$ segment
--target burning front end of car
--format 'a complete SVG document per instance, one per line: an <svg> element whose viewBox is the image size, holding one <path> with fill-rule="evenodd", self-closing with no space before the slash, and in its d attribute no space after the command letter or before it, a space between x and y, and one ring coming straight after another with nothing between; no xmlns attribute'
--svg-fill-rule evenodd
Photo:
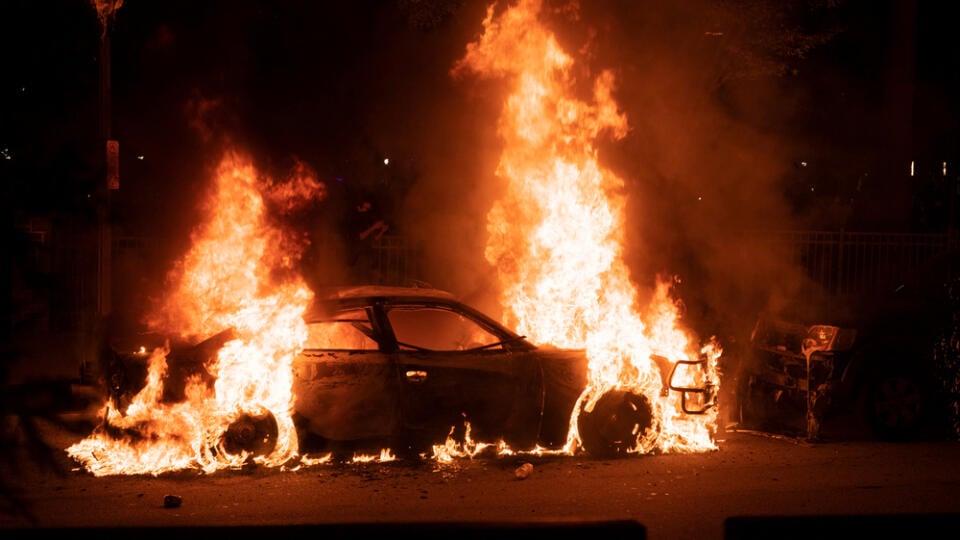
<svg viewBox="0 0 960 540"><path fill-rule="evenodd" d="M214 375L218 351L237 336L233 329L228 329L196 344L179 343L172 347L167 339L162 346L142 346L133 351L111 351L105 361L105 387L107 402L102 412L100 429L109 437L119 440L149 440L157 423L147 415L138 419L144 407L176 409L199 395L214 392L216 380ZM274 451L279 428L275 417L270 411L256 407L238 408L216 437L206 439L209 445L208 451L214 454L264 456Z"/></svg>
<svg viewBox="0 0 960 540"><path fill-rule="evenodd" d="M104 379L106 402L100 412L100 424L91 436L68 450L75 459L86 464L93 474L114 474L121 472L132 474L156 474L187 468L197 468L211 472L222 468L246 466L254 462L280 464L292 460L296 454L290 450L291 425L266 407L259 406L258 401L238 402L224 406L216 394L219 351L237 338L232 328L194 345L180 343L173 349L169 344L147 351L147 345L132 351L115 351L104 360ZM280 452L287 457L276 460Z"/></svg>

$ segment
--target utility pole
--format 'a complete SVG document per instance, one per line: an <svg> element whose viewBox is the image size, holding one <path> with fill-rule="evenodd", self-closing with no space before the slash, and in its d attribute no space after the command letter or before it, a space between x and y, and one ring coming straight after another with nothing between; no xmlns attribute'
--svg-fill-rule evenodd
<svg viewBox="0 0 960 540"><path fill-rule="evenodd" d="M111 190L109 185L111 153L110 96L110 54L109 31L105 28L101 38L100 55L100 84L101 140L105 141L105 177L98 185L98 205L97 210L98 220L97 313L100 318L109 316L111 300L111 250L112 238L110 208Z"/></svg>
<svg viewBox="0 0 960 540"><path fill-rule="evenodd" d="M99 95L100 117L100 135L104 145L104 176L97 184L95 192L97 199L97 257L96 312L93 318L92 345L88 357L81 359L81 379L98 377L100 355L103 347L108 344L110 332L109 319L112 309L112 207L111 200L113 191L119 188L119 143L112 138L111 119L111 56L110 33L115 14L124 0L91 0L101 24L100 47L100 90Z"/></svg>

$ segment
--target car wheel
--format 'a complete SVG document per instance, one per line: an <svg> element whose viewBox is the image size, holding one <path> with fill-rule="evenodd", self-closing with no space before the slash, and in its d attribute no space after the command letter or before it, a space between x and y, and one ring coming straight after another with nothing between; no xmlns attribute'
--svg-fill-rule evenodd
<svg viewBox="0 0 960 540"><path fill-rule="evenodd" d="M645 396L626 391L610 391L601 396L591 411L587 411L582 406L578 418L578 430L583 448L590 456L603 459L623 456L633 450L647 446L655 440L658 433L654 425L652 405Z"/></svg>
<svg viewBox="0 0 960 540"><path fill-rule="evenodd" d="M926 403L923 388L918 379L908 374L891 373L879 376L874 379L867 392L866 411L869 424L876 436L884 440L899 440L908 439L917 433L926 407Z"/></svg>
<svg viewBox="0 0 960 540"><path fill-rule="evenodd" d="M275 449L278 432L278 425L276 419L272 413L268 411L261 414L244 414L230 424L223 436L223 448L231 454L238 454L245 451L255 455L268 455Z"/></svg>

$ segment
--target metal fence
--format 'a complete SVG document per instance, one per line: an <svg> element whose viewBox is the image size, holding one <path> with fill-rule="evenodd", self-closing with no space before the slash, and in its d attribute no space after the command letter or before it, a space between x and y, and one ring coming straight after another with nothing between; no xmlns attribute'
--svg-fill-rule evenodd
<svg viewBox="0 0 960 540"><path fill-rule="evenodd" d="M955 269L953 261L958 245L958 235L953 231L945 233L903 233L816 231L788 231L775 235L776 241L782 243L793 258L794 265L802 270L810 281L807 289L817 288L816 294L811 290L800 292L810 298L815 294L824 302L839 302L854 298L864 298L894 290L908 283L915 285L921 282L933 280L942 283L949 279Z"/></svg>
<svg viewBox="0 0 960 540"><path fill-rule="evenodd" d="M936 233L902 233L815 231L782 231L768 237L778 252L786 253L792 266L801 270L809 281L798 293L796 300L821 305L827 310L851 299L860 299L892 290L908 280L924 279L945 282L956 269L953 260L960 247L960 235L954 232ZM373 243L373 271L370 277L372 283L384 285L409 285L422 277L421 250L416 241L401 235L385 235ZM156 250L156 242L146 238L119 236L114 239L114 257L117 268L116 277L118 292L135 287L137 283L126 283L139 273L134 269L145 263L140 260ZM81 326L78 308L83 302L65 302L61 297L53 326L63 329ZM81 293L92 285L81 278L87 273L75 272L78 282L67 284ZM67 265L77 267L77 262Z"/></svg>
<svg viewBox="0 0 960 540"><path fill-rule="evenodd" d="M417 245L411 239L398 235L384 235L373 242L374 257L374 271L373 280L376 284L385 285L409 285L419 278L420 265L419 267L420 256Z"/></svg>
<svg viewBox="0 0 960 540"><path fill-rule="evenodd" d="M894 289L905 280L927 278L946 280L952 271L952 255L956 254L960 235L954 232L936 233L901 233L822 231L784 231L775 234L770 238L780 248L785 248L794 267L801 269L821 296L826 296L828 300L870 295L882 290ZM408 284L419 276L419 253L416 245L409 239L396 235L381 237L374 245L376 271L374 278L378 284L397 285Z"/></svg>

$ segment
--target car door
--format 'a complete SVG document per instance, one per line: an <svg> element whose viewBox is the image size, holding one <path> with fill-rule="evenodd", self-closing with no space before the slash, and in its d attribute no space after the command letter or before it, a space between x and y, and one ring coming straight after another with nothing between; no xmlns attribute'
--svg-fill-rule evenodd
<svg viewBox="0 0 960 540"><path fill-rule="evenodd" d="M397 342L396 359L400 381L401 414L404 428L421 436L421 442L442 444L451 432L457 440L463 441L469 428L469 437L476 442L497 442L513 409L518 390L517 359L503 344L506 336L499 335L464 313L446 305L416 304L391 304L386 307L386 315Z"/></svg>
<svg viewBox="0 0 960 540"><path fill-rule="evenodd" d="M398 386L392 356L381 350L381 339L371 319L371 308L358 307L339 311L328 317L308 323L308 336L304 349L293 362L295 407L299 420L311 434L333 441L354 441L390 437L396 430L399 419Z"/></svg>

